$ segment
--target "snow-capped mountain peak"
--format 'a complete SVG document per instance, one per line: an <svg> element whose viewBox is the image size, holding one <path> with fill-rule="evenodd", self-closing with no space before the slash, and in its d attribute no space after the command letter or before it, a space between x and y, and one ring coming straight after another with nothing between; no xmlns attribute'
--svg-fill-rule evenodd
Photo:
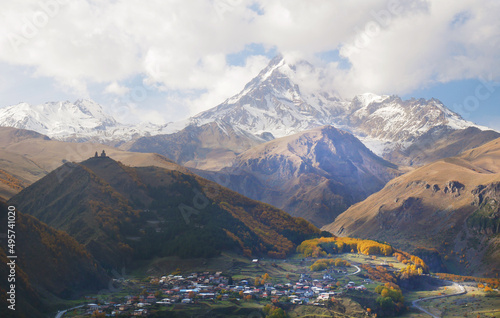
<svg viewBox="0 0 500 318"><path fill-rule="evenodd" d="M63 136L73 134L80 132L89 132L93 129L98 129L107 125L114 123L114 119L104 114L100 106L89 101L85 101L81 100L74 104L67 101L63 102L50 102L38 105L31 105L26 103L22 103L4 108L0 109L0 125L33 130L54 137Z"/></svg>
<svg viewBox="0 0 500 318"><path fill-rule="evenodd" d="M331 123L331 116L332 108L344 108L343 104L333 92L318 92L310 93L301 91L301 79L296 76L297 65L288 64L282 56L276 56L253 80L248 83L240 93L228 99L223 103L216 107L201 113L191 118L190 123L196 125L202 125L210 122L221 121L230 123L236 128L256 135L271 134L275 137L285 136L315 127Z"/></svg>
<svg viewBox="0 0 500 318"><path fill-rule="evenodd" d="M262 70L256 78L261 82L265 81L267 79L272 75L274 71L285 65L285 60L283 56L282 55L278 55L272 60L271 61L266 68Z"/></svg>
<svg viewBox="0 0 500 318"><path fill-rule="evenodd" d="M376 103L381 103L389 97L388 95L378 95L371 93L366 93L355 96L352 101L354 103L359 103L364 107L368 106L369 104Z"/></svg>
<svg viewBox="0 0 500 318"><path fill-rule="evenodd" d="M79 108L81 112L97 119L101 121L107 125L112 125L116 124L116 120L112 117L104 112L102 106L95 102L91 100L87 99L79 99L73 104Z"/></svg>
<svg viewBox="0 0 500 318"><path fill-rule="evenodd" d="M144 126L139 129L133 126L118 123L113 117L105 112L102 106L92 100L84 99L80 99L73 103L68 101L60 102L49 102L37 105L33 105L25 103L0 108L0 126L11 127L36 131L55 139L70 141L82 141L91 140L103 142L116 141L126 141L135 137L158 133L162 127L153 125Z"/></svg>
<svg viewBox="0 0 500 318"><path fill-rule="evenodd" d="M446 126L452 129L463 129L468 127L487 128L479 126L465 120L447 108L438 100L413 99L403 100L397 96L380 95L369 93L358 95L351 99L341 99L333 89L324 90L322 85L314 85L317 78L308 78L321 76L321 72L305 61L300 61L290 64L280 55L271 60L268 66L246 85L242 91L218 106L196 115L186 122L190 124L197 125L220 121L228 123L241 130L259 136L270 133L277 138L324 125L330 125L349 131L365 142L375 152L380 155L397 147L405 147L413 140L436 126Z"/></svg>

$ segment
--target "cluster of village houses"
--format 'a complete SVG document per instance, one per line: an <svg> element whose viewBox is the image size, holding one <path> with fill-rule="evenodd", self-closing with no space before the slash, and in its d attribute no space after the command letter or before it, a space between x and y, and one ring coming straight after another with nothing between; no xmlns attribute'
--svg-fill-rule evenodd
<svg viewBox="0 0 500 318"><path fill-rule="evenodd" d="M332 277L330 273L324 273L322 279L313 279L307 274L301 274L300 278L296 283L278 284L266 283L260 286L253 286L248 280L242 280L238 282L232 282L229 278L222 276L220 272L213 274L205 273L193 273L186 277L179 275L170 275L151 279L150 286L156 286L146 293L135 296L130 295L124 298L124 302L119 304L115 303L108 303L101 305L92 303L87 306L89 314L96 311L111 313L111 316L123 314L138 316L147 316L150 309L161 305L190 304L203 300L227 300L231 298L242 299L247 298L277 300L285 295L288 301L296 304L307 304L322 305L322 302L337 296L347 289L367 290L364 285L357 286L353 281L339 289L336 283L336 279ZM156 297L159 291L161 291L162 297ZM366 283L371 282L367 278Z"/></svg>

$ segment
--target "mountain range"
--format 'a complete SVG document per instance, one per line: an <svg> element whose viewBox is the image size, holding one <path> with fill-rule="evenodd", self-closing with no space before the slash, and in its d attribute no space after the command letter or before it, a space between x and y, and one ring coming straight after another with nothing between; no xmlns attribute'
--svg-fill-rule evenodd
<svg viewBox="0 0 500 318"><path fill-rule="evenodd" d="M156 126L148 125L135 126L120 124L97 103L87 100L29 105L24 103L0 109L0 125L34 130L52 139L63 141L100 141L130 152L158 153L203 176L213 180L223 175L229 178L228 187L250 197L279 207L293 215L303 216L318 226L327 224L348 207L382 188L388 180L406 171L408 166L413 167L450 157L499 137L498 133L466 121L436 100L413 99L403 100L396 96L380 96L368 93L356 96L350 100L340 98L333 88L323 85L311 85L321 80L321 71L305 61L288 63L279 55L236 95L215 107L183 121ZM59 160L49 159L53 164L48 167L39 164L39 153L47 153L47 141L33 140L3 147L14 154L6 162L18 161L18 155L36 163L21 173L5 169L0 172L6 197L10 196L67 160L82 161L89 151L70 150L70 156L55 152ZM315 130L323 126L346 131L331 138L334 134L323 132L321 139ZM292 144L306 140L310 144L297 151L290 149L273 154L270 149L298 148ZM349 165L355 173L347 179L338 170ZM351 152L338 154L337 149L357 148ZM386 160L369 155L359 157L368 150ZM106 147L119 161L115 148ZM319 157L328 159L329 165L318 161ZM37 177L21 175L31 170ZM35 158L33 149L40 149ZM125 159L126 164L136 165ZM310 138L313 133L318 139ZM278 172L271 172L269 166ZM311 167L307 172L303 167Z"/></svg>
<svg viewBox="0 0 500 318"><path fill-rule="evenodd" d="M333 88L310 87L311 78L320 72L307 62L287 63L282 56L276 56L258 76L248 83L240 93L230 98L218 106L201 113L189 119L188 123L199 126L211 122L224 122L260 137L267 136L282 137L320 126L331 125L350 132L363 141L371 150L381 156L397 147L410 145L413 139L438 126L445 126L454 129L463 129L477 125L466 121L450 110L437 100L413 99L403 101L398 96L380 96L369 93L356 96L350 100L340 98Z"/></svg>
<svg viewBox="0 0 500 318"><path fill-rule="evenodd" d="M364 199L369 195L381 189L392 178L401 174L397 166L377 156L367 148L353 135L330 126L323 126L292 135L272 140L254 147L242 153L235 158L232 165L219 171L210 171L192 170L197 174L218 182L225 181L224 185L251 198L268 203L283 209L294 216L302 216L319 227L333 221L335 217L351 205Z"/></svg>
<svg viewBox="0 0 500 318"><path fill-rule="evenodd" d="M495 274L486 264L498 264L497 233L497 185L496 146L500 133L467 121L435 99L402 99L397 96L383 96L367 93L349 99L341 98L328 83L321 70L304 61L289 64L282 56L278 56L237 94L215 107L182 121L160 125L131 125L119 123L94 101L54 102L39 105L19 104L0 109L0 196L54 228L66 231L95 256L99 263L113 269L131 258L147 258L154 254L182 256L180 246L187 246L187 253L204 256L201 246L211 254L221 252L204 245L197 246L191 242L204 241L225 249L235 249L248 255L266 254L281 257L290 252L300 239L320 232L308 222L334 234L384 240L420 255L436 268L458 268L456 272ZM209 204L192 224L182 224L182 216L174 215L180 205L192 207L194 188ZM112 158L87 158L97 151L103 150ZM474 253L475 241L492 248ZM152 247L141 254L138 247L143 241ZM168 250L156 244L159 240L170 243ZM217 189L215 196L206 191L206 186Z"/></svg>
<svg viewBox="0 0 500 318"><path fill-rule="evenodd" d="M343 99L330 86L316 84L326 81L321 76L321 70L304 61L289 63L279 54L252 80L245 86L241 92L215 107L182 121L160 125L147 124L131 125L119 123L98 104L89 100L78 100L74 103L67 102L53 102L37 105L22 103L0 109L0 127L12 127L36 131L51 138L66 141L98 141L113 145L123 145L122 149L129 150L151 152L150 148L156 149L158 153L168 156L180 164L200 169L218 170L241 152L249 149L256 144L326 125L330 125L352 133L376 154L399 164L412 164L413 153L404 151L424 138L428 139L431 129L463 130L472 127L489 130L465 120L435 99L415 99L403 100L397 96L381 96L369 93L356 96L351 99ZM175 149L186 145L190 145L181 151Z"/></svg>
<svg viewBox="0 0 500 318"><path fill-rule="evenodd" d="M423 156L414 149L420 150L423 144L425 149L434 148L436 144L442 143L444 135L435 131L458 131L473 127L478 135L489 129L464 120L461 116L453 112L436 99L415 99L403 100L397 96L381 96L369 93L356 96L351 99L344 99L338 96L334 89L310 83L322 73L307 62L287 63L282 56L277 56L239 93L217 106L178 123L168 124L162 129L169 134L140 137L123 146L128 150L148 152L152 143L158 152L171 158L180 164L190 167L206 170L220 170L241 152L241 148L249 147L257 142L265 142L273 139L290 135L321 126L328 125L350 132L359 139L376 154L397 164L410 165L418 165L430 162L437 156ZM218 135L226 134L231 141L227 143L222 141L215 145L209 141L205 142L207 130L215 130ZM171 150L185 145L186 135L189 146L182 155L172 154ZM238 139L240 147L235 150L234 143Z"/></svg>
<svg viewBox="0 0 500 318"><path fill-rule="evenodd" d="M143 124L136 126L118 123L114 118L103 110L102 106L91 100L85 99L81 99L72 103L68 101L58 102L49 102L38 105L31 105L27 103L20 103L16 105L0 108L0 127L11 127L35 131L54 139L79 142L86 141L94 141L111 143L127 141L140 136L148 135L152 133L159 133L161 127L150 124Z"/></svg>
<svg viewBox="0 0 500 318"><path fill-rule="evenodd" d="M318 73L310 63L300 62L295 65L289 64L279 55L237 94L218 106L201 113L175 126L185 128L172 133L139 138L123 145L123 149L144 152L158 152L191 169L196 173L212 180L220 179L224 176L228 187L250 197L279 207L293 215L300 215L319 226L325 225L352 204L360 201L380 189L389 179L406 171L408 167L419 166L440 159L457 155L464 151L500 137L499 133L466 121L436 100L413 99L403 100L396 96L359 95L350 100L340 99L333 90L310 89L304 74L314 75ZM375 154L398 166L379 168L375 174L361 168L349 181L339 175L339 166L356 162L355 156L336 156L336 149L325 150L322 156L337 164L320 169L302 170L299 166L312 167L318 164L314 150L332 147L312 147L314 143L324 144L324 140L309 141L311 145L302 148L299 156L291 150L274 154L270 149L294 148L292 140L304 140L304 134L325 125L331 126L349 133L337 135L335 142L348 147L358 147L361 143L353 143L351 136L358 139ZM356 163L369 166L373 162ZM325 134L327 140L333 134ZM376 177L370 179L365 176L371 175ZM269 170L269 165L273 166L274 171ZM355 177L363 176L354 182ZM333 145L331 140L325 144Z"/></svg>

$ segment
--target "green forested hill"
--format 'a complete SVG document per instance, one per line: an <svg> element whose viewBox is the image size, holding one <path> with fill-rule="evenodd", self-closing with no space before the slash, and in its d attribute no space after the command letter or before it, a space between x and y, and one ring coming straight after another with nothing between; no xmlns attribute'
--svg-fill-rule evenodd
<svg viewBox="0 0 500 318"><path fill-rule="evenodd" d="M42 317L45 312L55 310L48 305L59 298L68 299L79 296L84 292L90 292L94 293L107 286L109 278L103 270L81 244L64 232L56 230L50 227L31 216L21 213L16 205L16 215L15 226L10 229L14 231L15 238L14 249L15 253L16 273L15 287L16 295L16 309L14 317ZM0 287L2 295L0 317L11 317L13 312L7 309L5 296L10 284L7 280L10 268L5 265L9 262L7 255L7 239L3 239L0 248L0 260L4 265L0 267L0 275L5 278L1 282ZM4 202L0 202L0 227L2 233L7 233L7 215L8 207Z"/></svg>
<svg viewBox="0 0 500 318"><path fill-rule="evenodd" d="M194 175L155 167L131 168L109 158L91 158L79 164L67 163L13 197L9 202L53 227L63 230L85 246L103 266L117 268L134 259L149 259L156 256L177 255L183 257L208 257L216 255L223 250L238 250L248 255L267 255L275 257L283 257L294 250L302 240L318 235L320 230L301 218L295 218L276 208L247 198L217 184Z"/></svg>

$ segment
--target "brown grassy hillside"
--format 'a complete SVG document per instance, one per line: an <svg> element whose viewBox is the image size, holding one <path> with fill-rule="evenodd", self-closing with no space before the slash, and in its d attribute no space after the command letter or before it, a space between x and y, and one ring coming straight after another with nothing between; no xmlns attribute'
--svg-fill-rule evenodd
<svg viewBox="0 0 500 318"><path fill-rule="evenodd" d="M47 137L31 131L5 127L0 127L0 169L10 176L11 181L7 181L7 176L0 176L0 197L7 199L28 185L38 180L66 162L79 161L85 160L97 151L105 150L107 154L127 165L134 166L155 166L182 171L186 171L183 167L176 165L170 160L160 155L151 153L137 153L125 151L101 144L64 142L51 140ZM17 180L14 184L11 180Z"/></svg>
<svg viewBox="0 0 500 318"><path fill-rule="evenodd" d="M414 250L418 247L435 248L441 255L442 259L451 271L465 273L477 273L493 275L499 272L500 264L499 231L500 215L499 211L500 193L499 189L500 175L500 138L482 146L465 152L460 156L440 160L422 167L392 180L380 191L348 209L331 224L322 228L337 235L379 239L384 240L404 249Z"/></svg>

